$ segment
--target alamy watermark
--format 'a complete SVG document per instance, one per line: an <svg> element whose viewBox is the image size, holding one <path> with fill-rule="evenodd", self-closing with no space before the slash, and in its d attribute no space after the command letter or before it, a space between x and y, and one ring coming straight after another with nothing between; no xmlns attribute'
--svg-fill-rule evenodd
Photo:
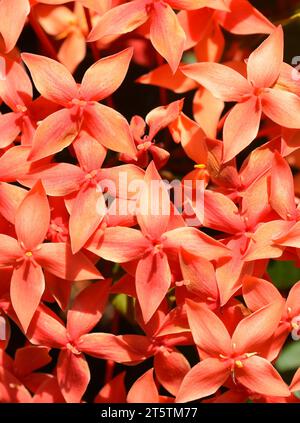
<svg viewBox="0 0 300 423"><path fill-rule="evenodd" d="M118 176L118 181L107 179L101 180L97 185L97 191L104 193L97 203L97 212L102 216L109 208L109 213L116 216L137 215L146 215L155 216L172 214L176 216L182 215L189 226L198 226L203 222L204 214L204 197L205 185L203 180L187 180L181 181L176 179L172 181L162 180L153 180L147 183L142 179L128 179L128 174L125 172L120 172ZM128 201L115 201L115 199L128 199Z"/></svg>

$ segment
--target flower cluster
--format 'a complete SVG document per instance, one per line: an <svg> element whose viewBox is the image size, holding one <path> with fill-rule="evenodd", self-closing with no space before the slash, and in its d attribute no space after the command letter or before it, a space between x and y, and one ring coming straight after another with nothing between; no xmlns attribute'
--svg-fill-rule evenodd
<svg viewBox="0 0 300 423"><path fill-rule="evenodd" d="M247 0L1 0L0 5L0 96L2 104L0 119L0 402L36 403L41 402L211 402L299 402L300 368L287 377L276 364L286 346L300 340L300 282L287 285L290 290L277 287L270 268L279 263L291 262L295 271L300 265L300 226L299 177L292 174L299 161L300 137L300 80L297 69L284 61L284 26L288 18L282 14L282 1L272 2L274 16L269 21L267 9L260 11ZM284 1L287 14L292 17L297 1Z"/></svg>

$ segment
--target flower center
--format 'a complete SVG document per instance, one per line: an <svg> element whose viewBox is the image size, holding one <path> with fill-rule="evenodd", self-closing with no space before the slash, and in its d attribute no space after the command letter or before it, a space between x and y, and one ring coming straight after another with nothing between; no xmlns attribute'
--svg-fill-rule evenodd
<svg viewBox="0 0 300 423"><path fill-rule="evenodd" d="M27 107L23 105L17 105L16 108L17 111L21 113L23 113L27 112Z"/></svg>

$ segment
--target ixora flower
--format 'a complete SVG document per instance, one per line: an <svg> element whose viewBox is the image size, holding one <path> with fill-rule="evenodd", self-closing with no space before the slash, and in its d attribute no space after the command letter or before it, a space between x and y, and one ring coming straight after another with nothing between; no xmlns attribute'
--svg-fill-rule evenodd
<svg viewBox="0 0 300 423"><path fill-rule="evenodd" d="M28 338L33 344L44 345L50 348L60 349L60 351L57 368L57 381L63 395L67 402L80 402L90 380L90 373L87 361L84 356L85 354L104 359L110 359L119 362L129 362L134 359L134 352L129 349L125 340L120 337L107 333L89 333L101 318L108 297L110 285L110 280L94 283L81 292L75 299L72 308L68 311L66 327L63 323L51 310L44 306L40 306L35 313L31 324L28 330ZM136 354L136 360L140 357Z"/></svg>
<svg viewBox="0 0 300 423"><path fill-rule="evenodd" d="M145 172L145 186L139 196L137 207L137 219L141 230L122 227L107 228L102 239L96 241L86 246L89 250L103 258L119 263L123 263L138 260L136 271L136 287L137 297L140 303L144 320L148 322L162 301L170 287L172 279L168 256L176 260L179 251L182 245L187 250L201 255L206 259L211 260L230 255L228 249L219 242L196 229L191 227L185 227L183 219L172 219L171 212L170 197L157 171L152 161ZM155 189L152 181L158 182L159 190ZM151 293L151 301L148 300Z"/></svg>
<svg viewBox="0 0 300 423"><path fill-rule="evenodd" d="M186 37L175 13L172 8L179 10L192 10L208 6L210 5L216 9L228 11L228 9L223 0L204 1L200 0L134 0L111 9L102 16L88 37L88 41L95 41L109 35L117 35L127 33L137 28L150 20L150 38L155 49L167 60L174 73L179 64L185 45Z"/></svg>
<svg viewBox="0 0 300 423"><path fill-rule="evenodd" d="M290 396L290 392L287 386L270 362L264 358L263 350L268 346L268 342L276 329L280 320L283 303L279 301L262 308L239 322L231 338L226 328L217 316L204 305L187 300L187 310L190 327L202 361L191 369L184 378L176 398L176 402L188 402L214 394L230 377L237 381L252 391L260 394L272 396Z"/></svg>
<svg viewBox="0 0 300 423"><path fill-rule="evenodd" d="M278 26L272 33L257 49L252 52L247 61L247 79L239 73L227 66L216 63L197 63L181 67L183 73L211 91L215 97L227 102L237 102L226 118L224 126L224 148L223 161L226 162L230 160L251 143L257 135L261 119L263 113L279 125L290 128L300 128L300 97L284 86L276 85L284 65L283 60L283 34L282 27ZM289 83L293 78L291 73Z"/></svg>
<svg viewBox="0 0 300 423"><path fill-rule="evenodd" d="M16 211L15 227L17 239L0 233L0 266L13 266L10 295L13 307L25 333L39 304L45 288L43 269L63 279L75 280L96 279L102 278L100 273L82 252L73 255L70 246L65 243L43 243L49 227L50 219L50 210L47 198L42 184L38 181L25 197Z"/></svg>
<svg viewBox="0 0 300 423"><path fill-rule="evenodd" d="M36 87L45 98L63 107L62 109L52 114L42 121L38 127L33 138L31 151L29 159L34 161L55 154L71 144L83 129L100 142L104 147L120 152L125 152L135 158L136 148L127 121L120 113L98 102L112 94L121 84L126 74L132 55L132 49L130 48L117 54L101 59L95 63L87 70L79 88L70 72L60 63L46 57L27 53L22 53L22 58L28 67Z"/></svg>

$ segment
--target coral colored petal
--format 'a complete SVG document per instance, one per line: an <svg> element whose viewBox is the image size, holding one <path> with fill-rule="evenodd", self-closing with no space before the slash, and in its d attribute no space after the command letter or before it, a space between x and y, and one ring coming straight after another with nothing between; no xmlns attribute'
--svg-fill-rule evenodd
<svg viewBox="0 0 300 423"><path fill-rule="evenodd" d="M276 81L279 76L280 71L283 60L283 48L284 38L282 27L278 26L271 34L257 49L253 51L249 57L247 64L247 69L248 79L255 87L264 88L271 87Z"/></svg>
<svg viewBox="0 0 300 423"><path fill-rule="evenodd" d="M290 392L287 386L279 374L271 364L271 363L263 358L257 356L253 356L243 361L243 368L237 369L236 372L236 379L242 384L252 391L263 395L272 396L281 396L286 397L290 395Z"/></svg>
<svg viewBox="0 0 300 423"><path fill-rule="evenodd" d="M279 301L283 298L279 292L273 284L267 281L258 278L253 276L247 275L243 280L243 296L248 307L251 311L255 311L263 307L276 301Z"/></svg>
<svg viewBox="0 0 300 423"><path fill-rule="evenodd" d="M252 142L255 138L257 136L260 124L262 109L260 101L257 97L253 96L248 100L238 104L233 107L225 121L223 134L224 140L224 148L223 161L227 162L232 159Z"/></svg>
<svg viewBox="0 0 300 423"><path fill-rule="evenodd" d="M286 160L282 157L279 153L275 152L272 169L271 170L271 178L270 203L272 207L279 215L282 219L287 220L296 219L296 211L295 196L293 180L293 175L290 167Z"/></svg>
<svg viewBox="0 0 300 423"><path fill-rule="evenodd" d="M232 343L235 344L235 352L238 354L256 352L260 351L262 345L273 335L279 324L282 315L284 302L281 298L280 300L267 305L248 316L239 322L232 337Z"/></svg>
<svg viewBox="0 0 300 423"><path fill-rule="evenodd" d="M0 234L0 263L2 266L11 265L15 263L16 259L17 259L22 255L22 251L16 239L4 234Z"/></svg>
<svg viewBox="0 0 300 423"><path fill-rule="evenodd" d="M183 148L188 157L192 159L196 164L206 164L208 157L208 147L206 141L206 135L202 128L199 124L195 122L183 113L181 113L176 122L172 123L172 133L177 132L179 137Z"/></svg>
<svg viewBox="0 0 300 423"><path fill-rule="evenodd" d="M145 121L150 128L149 136L151 141L155 136L161 129L165 128L174 121L178 117L182 110L183 106L184 100L179 100L171 103L165 106L161 106L154 109L146 115Z"/></svg>
<svg viewBox="0 0 300 423"><path fill-rule="evenodd" d="M71 32L64 41L60 48L58 52L57 57L62 64L73 74L78 66L84 59L86 55L86 40L82 32L74 30L76 31Z"/></svg>
<svg viewBox="0 0 300 423"><path fill-rule="evenodd" d="M170 392L174 397L177 394L181 384L184 377L190 370L190 365L184 355L177 351L161 351L156 354L154 358L154 366L157 378L162 386Z"/></svg>
<svg viewBox="0 0 300 423"><path fill-rule="evenodd" d="M244 224L236 206L232 200L226 196L220 193L210 190L206 190L204 194L205 211L204 216L204 226L212 228L223 232L235 234L244 231Z"/></svg>
<svg viewBox="0 0 300 423"><path fill-rule="evenodd" d="M57 380L60 387L62 393L65 399L69 403L79 403L87 387L90 380L90 373L88 365L83 355L77 355L73 354L70 350L66 349L60 353L58 360L57 367Z"/></svg>
<svg viewBox="0 0 300 423"><path fill-rule="evenodd" d="M300 97L293 93L279 89L269 89L261 94L261 99L262 103L263 111L268 117L276 123L287 128L300 128Z"/></svg>
<svg viewBox="0 0 300 423"><path fill-rule="evenodd" d="M251 5L249 1L243 0L229 0L228 5L230 9L230 13L223 14L219 14L218 18L218 22L228 31L234 34L246 35L249 34L268 34L274 30L274 26L264 15Z"/></svg>
<svg viewBox="0 0 300 423"><path fill-rule="evenodd" d="M27 194L17 210L15 221L15 228L19 241L23 243L25 248L29 250L33 249L43 242L49 227L50 221L50 209L47 197L42 184L39 180Z"/></svg>
<svg viewBox="0 0 300 423"><path fill-rule="evenodd" d="M81 129L80 133L74 142L73 145L79 164L83 171L88 172L100 169L105 159L107 153L106 148L101 145L95 138L91 137L88 133Z"/></svg>
<svg viewBox="0 0 300 423"><path fill-rule="evenodd" d="M216 63L205 63L196 63L183 66L179 69L188 77L195 80L198 83L207 89L217 98L224 101L241 101L243 98L251 93L251 87L247 80L238 72L227 66Z"/></svg>
<svg viewBox="0 0 300 423"><path fill-rule="evenodd" d="M143 75L136 80L136 82L149 85L148 84L166 88L179 94L184 93L193 89L197 87L197 83L183 75L183 74L179 68L174 74L168 64L165 64L161 66L148 73Z"/></svg>
<svg viewBox="0 0 300 423"><path fill-rule="evenodd" d="M260 123L262 110L259 98L253 96L248 100L242 103L236 104L230 112L225 122L223 134L224 142L224 147L223 160L225 163L232 159L252 142L257 135Z"/></svg>
<svg viewBox="0 0 300 423"><path fill-rule="evenodd" d="M14 182L18 179L25 175L30 169L32 165L27 159L30 152L30 147L18 145L7 150L0 158L0 180L4 182Z"/></svg>
<svg viewBox="0 0 300 423"><path fill-rule="evenodd" d="M34 403L64 403L65 401L64 397L63 397L59 386L57 382L57 378L53 376L51 376L51 377L39 386L34 395L32 401Z"/></svg>
<svg viewBox="0 0 300 423"><path fill-rule="evenodd" d="M34 371L46 365L51 362L51 358L49 354L49 348L42 346L25 346L27 347L19 348L16 352L14 364L17 369L19 375L28 375Z"/></svg>
<svg viewBox="0 0 300 423"><path fill-rule="evenodd" d="M64 106L68 104L72 99L77 98L78 94L78 89L75 81L71 74L63 65L56 61L46 57L28 53L22 53L21 57L29 69L35 85L38 91L47 99Z"/></svg>
<svg viewBox="0 0 300 423"><path fill-rule="evenodd" d="M163 300L171 284L171 273L167 257L164 253L160 253L154 254L151 252L141 259L137 267L135 279L136 281L136 288L137 296L142 312L143 318L146 324L148 322ZM149 299L151 295L151 301Z"/></svg>
<svg viewBox="0 0 300 423"><path fill-rule="evenodd" d="M147 248L151 247L152 244L147 240L139 230L123 227L112 227L105 230L103 238L98 241L97 239L93 240L86 245L86 248L99 256L108 260L119 263L129 262L142 256Z"/></svg>
<svg viewBox="0 0 300 423"><path fill-rule="evenodd" d="M125 78L132 57L133 51L132 47L115 54L101 59L95 63L85 72L80 89L80 94L83 99L93 101L98 101L107 97L117 90Z"/></svg>
<svg viewBox="0 0 300 423"><path fill-rule="evenodd" d="M290 291L286 301L286 308L287 310L290 308L293 315L299 314L300 312L300 306L299 302L300 294L300 282L297 282L295 285L294 284L290 290Z"/></svg>
<svg viewBox="0 0 300 423"><path fill-rule="evenodd" d="M147 168L144 179L144 183L138 197L137 208L137 216L138 222L144 235L147 235L158 241L167 228L170 217L170 199L168 191L155 166L153 160Z"/></svg>
<svg viewBox="0 0 300 423"><path fill-rule="evenodd" d="M201 126L208 137L214 138L217 136L218 124L222 113L224 108L224 102L214 97L211 92L204 88L202 90L201 88L196 91L193 101L193 114L195 119Z"/></svg>
<svg viewBox="0 0 300 423"><path fill-rule="evenodd" d="M129 391L127 397L127 403L159 403L159 394L154 379L154 370L155 369L151 368L134 382Z"/></svg>
<svg viewBox="0 0 300 423"><path fill-rule="evenodd" d="M294 225L290 222L280 220L276 220L266 223L262 223L255 232L252 237L246 252L245 251L244 260L247 261L252 261L256 260L263 259L277 258L281 256L284 248L281 246L289 245L289 236L290 228ZM293 231L293 228L290 230Z"/></svg>
<svg viewBox="0 0 300 423"><path fill-rule="evenodd" d="M227 1L225 0L168 0L168 3L175 9L192 10L206 7L210 7L217 10L228 11L229 11L227 4L226 6Z"/></svg>
<svg viewBox="0 0 300 423"><path fill-rule="evenodd" d="M25 333L39 304L45 288L45 283L42 268L32 263L25 261L22 265L14 270L11 282L10 294L12 305L16 313Z"/></svg>
<svg viewBox="0 0 300 423"><path fill-rule="evenodd" d="M27 333L27 336L31 343L39 345L47 346L53 348L61 348L65 346L68 342L66 330L62 322L53 311L46 307L41 305L37 310L33 317L32 321Z"/></svg>
<svg viewBox="0 0 300 423"><path fill-rule="evenodd" d="M179 22L175 13L169 5L165 3L154 2L152 6L151 13L150 39L155 49L166 59L174 73L175 73L179 65L185 45L185 34ZM169 37L171 33L173 37Z"/></svg>
<svg viewBox="0 0 300 423"><path fill-rule="evenodd" d="M83 186L77 195L72 207L69 223L69 229L73 254L77 252L81 249L96 230L106 213L106 209L105 200L102 192L98 190L96 186L93 185ZM82 224L84 221L84 227Z"/></svg>
<svg viewBox="0 0 300 423"><path fill-rule="evenodd" d="M195 228L190 227L188 228L179 228L165 233L163 242L164 248L172 250L178 250L182 247L187 251L196 256L199 255L208 260L217 260L222 257L230 257L230 250L220 242L210 237L204 233Z"/></svg>
<svg viewBox="0 0 300 423"><path fill-rule="evenodd" d="M189 323L195 343L205 356L210 356L219 357L219 354L227 355L231 350L231 339L227 330L222 321L205 305L200 304L190 300L186 300L187 312Z"/></svg>
<svg viewBox="0 0 300 423"><path fill-rule="evenodd" d="M191 369L191 370L184 378L176 398L176 402L189 402L214 394L226 381L230 374L230 370L227 363L215 358L208 358L199 363Z"/></svg>
<svg viewBox="0 0 300 423"><path fill-rule="evenodd" d="M214 266L210 262L203 258L198 256L194 256L186 252L183 247L180 253L180 264L183 277L187 284L186 287L187 291L195 295L204 301L215 300L217 299L219 295L217 286Z"/></svg>
<svg viewBox="0 0 300 423"><path fill-rule="evenodd" d="M300 389L300 369L298 369L295 374L290 385L290 391L292 392L299 391Z"/></svg>
<svg viewBox="0 0 300 423"><path fill-rule="evenodd" d="M104 280L91 285L79 293L75 299L71 309L68 311L67 320L67 330L72 340L76 340L82 335L90 332L101 318L105 306L108 298L111 282L110 280Z"/></svg>
<svg viewBox="0 0 300 423"><path fill-rule="evenodd" d="M81 184L84 177L83 171L77 166L67 163L51 163L43 166L36 166L34 170L30 171L24 176L18 179L22 184L28 187L32 187L37 179L41 181L47 194L53 196L65 196L75 191L79 190Z"/></svg>
<svg viewBox="0 0 300 423"><path fill-rule="evenodd" d="M29 392L21 382L8 370L2 367L0 369L0 395L2 403L32 403L32 398Z"/></svg>
<svg viewBox="0 0 300 423"><path fill-rule="evenodd" d="M79 340L76 344L80 351L95 357L103 359L112 360L119 363L123 363L135 361L140 361L140 353L137 354L121 337L116 336L112 334L104 333L89 333L91 334L82 335Z"/></svg>
<svg viewBox="0 0 300 423"><path fill-rule="evenodd" d="M24 189L18 186L2 182L0 185L0 212L5 219L14 224L15 222L16 211L25 197L28 192Z"/></svg>
<svg viewBox="0 0 300 423"><path fill-rule="evenodd" d="M97 395L94 399L94 403L126 403L127 392L125 385L125 377L126 373L122 372L116 376L111 380L103 386Z"/></svg>
<svg viewBox="0 0 300 423"><path fill-rule="evenodd" d="M36 261L49 272L63 279L72 280L102 279L101 275L96 268L85 255L81 252L74 254L72 254L70 246L65 243L44 243L35 255Z"/></svg>
<svg viewBox="0 0 300 423"><path fill-rule="evenodd" d="M6 18L1 20L0 29L1 34L4 40L6 53L10 52L14 47L22 31L28 15L30 11L30 5L28 0L2 0L0 7L0 14Z"/></svg>
<svg viewBox="0 0 300 423"><path fill-rule="evenodd" d="M98 103L93 103L93 104L85 108L84 119L84 125L86 130L105 147L114 151L125 153L134 158L136 155L136 149L130 130L129 125L125 118L117 111L111 108Z"/></svg>
<svg viewBox="0 0 300 423"><path fill-rule="evenodd" d="M29 156L29 160L35 161L59 152L72 143L78 134L79 130L78 123L75 116L72 115L72 111L68 109L62 109L50 115L40 123L34 135L31 152Z"/></svg>
<svg viewBox="0 0 300 423"><path fill-rule="evenodd" d="M296 224L291 227L287 227L285 231L282 230L282 231L274 236L274 244L279 247L281 246L288 247L292 247L299 248L300 244L300 222L297 222ZM292 224L291 222L290 225Z"/></svg>
<svg viewBox="0 0 300 423"><path fill-rule="evenodd" d="M101 17L94 28L93 28L88 37L88 41L92 42L102 38L108 35L118 35L130 32L145 23L148 18L148 14L146 8L147 0L136 0L125 4L120 5L111 9Z"/></svg>
<svg viewBox="0 0 300 423"><path fill-rule="evenodd" d="M32 83L24 68L18 61L10 59L9 56L4 56L0 55L1 60L5 66L5 79L0 80L0 96L5 103L15 112L18 112L18 106L26 106L31 103L33 94Z"/></svg>
<svg viewBox="0 0 300 423"><path fill-rule="evenodd" d="M14 141L21 131L21 126L19 122L20 116L16 113L10 112L12 113L1 114L0 117L0 131L1 135L0 144L0 148L4 148L10 145Z"/></svg>

